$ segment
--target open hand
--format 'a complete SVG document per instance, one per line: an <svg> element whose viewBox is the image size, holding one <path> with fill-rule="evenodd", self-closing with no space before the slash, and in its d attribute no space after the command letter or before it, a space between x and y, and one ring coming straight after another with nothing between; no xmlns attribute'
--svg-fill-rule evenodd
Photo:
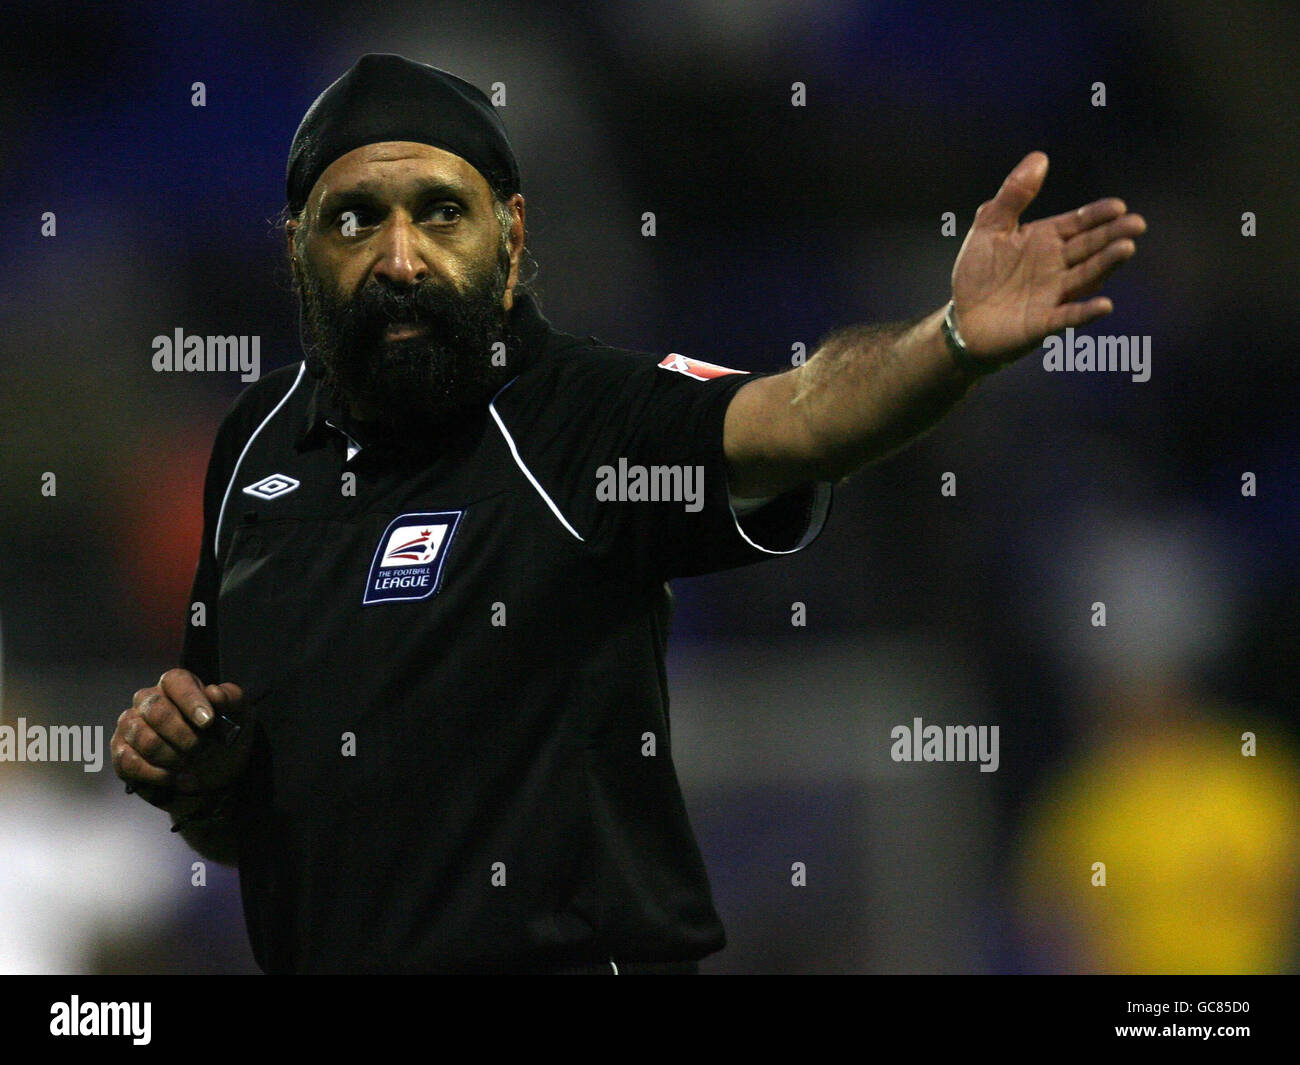
<svg viewBox="0 0 1300 1065"><path fill-rule="evenodd" d="M951 281L956 325L973 358L995 362L1011 361L1033 350L1048 335L1090 322L1114 310L1110 298L1094 295L1115 270L1136 253L1135 238L1146 231L1146 221L1115 197L1098 200L1072 211L1022 225L1019 219L1041 189L1048 170L1048 156L1038 150L1027 155L1010 173L993 199L982 204L956 258Z"/></svg>

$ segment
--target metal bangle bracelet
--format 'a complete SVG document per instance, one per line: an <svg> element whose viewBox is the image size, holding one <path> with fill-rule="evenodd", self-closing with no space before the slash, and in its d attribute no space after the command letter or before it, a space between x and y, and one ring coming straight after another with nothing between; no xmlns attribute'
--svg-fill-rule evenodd
<svg viewBox="0 0 1300 1065"><path fill-rule="evenodd" d="M1001 368L1000 364L983 360L978 360L972 357L956 326L954 301L950 300L947 306L941 329L947 346L958 369L964 372L982 376L995 372Z"/></svg>

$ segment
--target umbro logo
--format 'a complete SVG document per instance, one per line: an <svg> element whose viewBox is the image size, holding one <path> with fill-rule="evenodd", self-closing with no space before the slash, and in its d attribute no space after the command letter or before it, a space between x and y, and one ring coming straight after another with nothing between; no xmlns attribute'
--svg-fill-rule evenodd
<svg viewBox="0 0 1300 1065"><path fill-rule="evenodd" d="M300 481L287 475L275 473L241 489L244 493L266 500L277 498L294 490L300 485Z"/></svg>

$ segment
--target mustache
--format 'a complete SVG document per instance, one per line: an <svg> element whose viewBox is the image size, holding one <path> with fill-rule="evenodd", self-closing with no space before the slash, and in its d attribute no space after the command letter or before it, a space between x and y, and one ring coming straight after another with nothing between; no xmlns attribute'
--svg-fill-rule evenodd
<svg viewBox="0 0 1300 1065"><path fill-rule="evenodd" d="M399 288L388 284L370 282L347 305L346 314L356 325L370 329L380 329L395 323L432 324L445 320L466 303L466 297L454 289L435 282L424 282L418 285Z"/></svg>

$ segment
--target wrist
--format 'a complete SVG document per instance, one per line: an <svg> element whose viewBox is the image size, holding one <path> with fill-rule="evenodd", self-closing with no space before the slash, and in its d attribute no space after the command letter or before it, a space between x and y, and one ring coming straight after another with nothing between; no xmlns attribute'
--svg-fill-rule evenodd
<svg viewBox="0 0 1300 1065"><path fill-rule="evenodd" d="M944 342L953 363L960 373L970 380L977 380L1002 368L1001 363L976 358L972 355L960 331L960 327L956 316L955 301L950 300L946 306L940 328Z"/></svg>

